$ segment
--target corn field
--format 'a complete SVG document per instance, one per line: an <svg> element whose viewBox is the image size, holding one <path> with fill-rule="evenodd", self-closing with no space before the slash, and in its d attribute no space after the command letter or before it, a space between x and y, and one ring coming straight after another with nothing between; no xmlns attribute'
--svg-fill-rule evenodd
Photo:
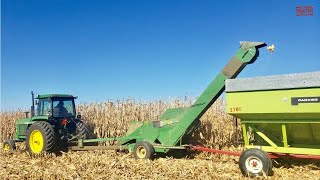
<svg viewBox="0 0 320 180"><path fill-rule="evenodd" d="M170 179L174 178L179 179L244 179L237 165L238 158L230 156L209 154L205 153L195 154L192 157L186 156L182 158L162 157L156 159L152 161L135 160L128 154L118 154L108 151L68 152L58 156L54 155L46 155L32 159L26 152L24 143L19 143L17 152L9 155L4 153L1 149L0 179ZM133 120L143 121L156 120L169 108L182 107L189 107L193 102L193 98L186 97L182 99L161 100L148 102L131 100L133 99L90 103L82 103L77 106L77 112L79 112L88 129L92 132L92 136L99 138L121 136L125 135L128 129L129 123ZM236 146L235 141L241 141L241 128L236 126L233 118L225 113L224 105L224 101L219 99L212 106L202 117L200 126L190 135L189 139L191 144L221 149L226 149L236 151L242 151L242 146ZM280 162L274 160L274 176L263 178L282 179L293 179L297 178L296 174L299 173L299 178L308 179L319 179L320 169L319 162L302 161ZM1 117L0 136L1 141L9 138L13 138L15 130L15 121L25 116L22 110L8 112L1 112L0 117Z"/></svg>
<svg viewBox="0 0 320 180"><path fill-rule="evenodd" d="M190 106L193 102L192 98L185 97L184 99L174 99L170 101L161 100L150 102L137 102L133 100L124 100L90 103L83 103L77 106L77 110L82 116L82 118L90 132L92 132L92 136L99 138L108 137L122 136L126 134L130 122L134 120L140 121L157 120L168 108L185 107ZM192 134L191 141L195 143L199 143L211 147L219 148L231 146L237 132L240 138L240 126L238 132L232 120L231 116L226 115L224 109L224 105L222 100L218 100L205 114L201 119L201 126ZM5 112L1 113L1 133L0 138L2 141L9 138L13 138L15 130L15 121L18 119L24 118L25 114L22 110L11 112Z"/></svg>

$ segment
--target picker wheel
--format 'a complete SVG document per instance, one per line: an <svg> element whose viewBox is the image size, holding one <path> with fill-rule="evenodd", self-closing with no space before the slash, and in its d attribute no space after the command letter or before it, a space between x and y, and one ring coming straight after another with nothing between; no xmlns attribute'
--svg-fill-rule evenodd
<svg viewBox="0 0 320 180"><path fill-rule="evenodd" d="M34 155L39 154L43 152L51 153L55 151L56 147L56 139L54 130L50 123L42 121L40 121L31 125L27 133L27 138L26 142L27 150L29 151L30 155Z"/></svg>
<svg viewBox="0 0 320 180"><path fill-rule="evenodd" d="M152 159L154 155L154 149L152 145L149 142L145 141L141 141L143 142L138 142L134 147L133 152L135 159Z"/></svg>
<svg viewBox="0 0 320 180"><path fill-rule="evenodd" d="M5 153L9 154L13 153L13 152L16 148L15 141L11 139L9 139L5 141L3 145L3 148Z"/></svg>
<svg viewBox="0 0 320 180"><path fill-rule="evenodd" d="M254 149L249 149L243 152L240 157L239 160L239 166L241 171L244 176L254 177L258 176L269 175L272 169L272 163L270 158L267 153L259 149L252 148Z"/></svg>

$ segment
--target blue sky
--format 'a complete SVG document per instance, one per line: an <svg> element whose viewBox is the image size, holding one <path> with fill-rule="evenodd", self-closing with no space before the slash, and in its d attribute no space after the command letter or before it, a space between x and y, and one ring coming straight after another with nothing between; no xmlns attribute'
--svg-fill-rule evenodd
<svg viewBox="0 0 320 180"><path fill-rule="evenodd" d="M25 109L30 106L30 90L40 94L51 93L67 93L79 96L78 102L103 101L109 99L119 99L134 98L140 100L151 100L172 97L181 97L186 95L195 97L200 94L238 49L240 40L254 41L263 41L269 44L275 44L277 50L273 53L261 49L259 59L253 64L249 66L241 73L239 77L250 77L266 75L316 71L320 71L320 3L316 0L292 0L244 1L197 1L123 0L117 1L99 0L86 1L56 0L47 1L41 0L1 0L1 110L9 110L20 108ZM314 6L314 16L296 17L296 6Z"/></svg>

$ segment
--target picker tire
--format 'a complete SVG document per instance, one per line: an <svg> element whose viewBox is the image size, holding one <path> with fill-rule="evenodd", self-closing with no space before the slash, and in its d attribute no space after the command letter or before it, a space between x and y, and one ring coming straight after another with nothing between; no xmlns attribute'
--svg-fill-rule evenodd
<svg viewBox="0 0 320 180"><path fill-rule="evenodd" d="M14 149L15 151L16 149L15 141L11 139L6 140L3 144L3 148L5 153L9 154L13 153Z"/></svg>
<svg viewBox="0 0 320 180"><path fill-rule="evenodd" d="M270 175L270 173L272 169L272 162L270 158L267 153L259 149L253 148L252 149L248 149L242 153L239 159L239 167L241 171L244 176L253 177L266 175L266 176Z"/></svg>
<svg viewBox="0 0 320 180"><path fill-rule="evenodd" d="M57 142L56 135L54 129L50 123L43 121L33 123L28 130L27 134L26 145L28 151L32 156L38 154L45 152L48 153L53 153L57 151L56 140Z"/></svg>
<svg viewBox="0 0 320 180"><path fill-rule="evenodd" d="M141 141L141 142L136 143L134 147L133 152L135 159L152 159L154 156L154 149L150 142L145 141Z"/></svg>

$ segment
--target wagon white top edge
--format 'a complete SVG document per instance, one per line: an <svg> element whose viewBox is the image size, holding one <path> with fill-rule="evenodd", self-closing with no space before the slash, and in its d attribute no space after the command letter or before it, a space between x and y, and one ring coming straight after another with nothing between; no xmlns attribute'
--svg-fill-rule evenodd
<svg viewBox="0 0 320 180"><path fill-rule="evenodd" d="M299 73L279 75L265 76L249 78L247 78L227 79L225 84L226 86L226 92L252 91L263 90L289 89L304 88L311 88L320 87L320 71L316 71L314 72Z"/></svg>

